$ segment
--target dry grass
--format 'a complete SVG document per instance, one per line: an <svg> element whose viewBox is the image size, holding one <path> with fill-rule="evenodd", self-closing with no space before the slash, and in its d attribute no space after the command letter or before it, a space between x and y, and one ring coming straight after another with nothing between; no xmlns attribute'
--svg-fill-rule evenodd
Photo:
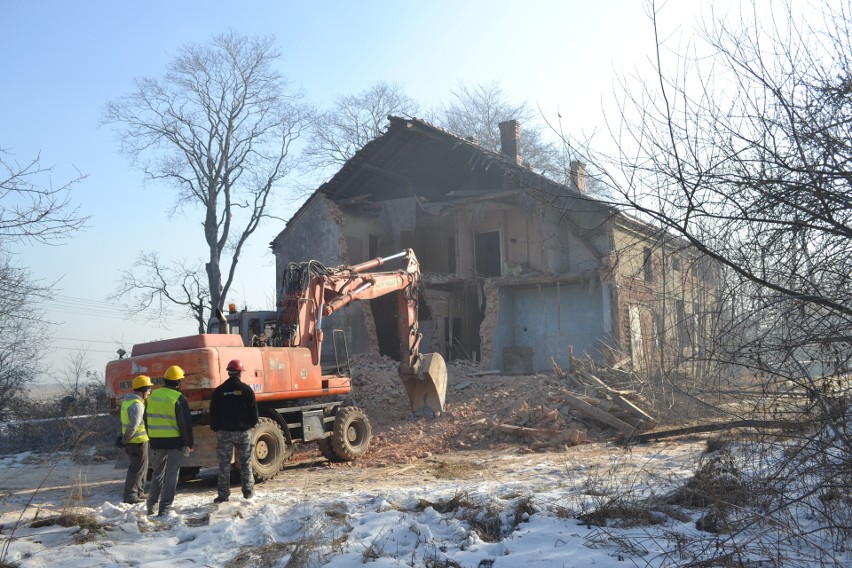
<svg viewBox="0 0 852 568"><path fill-rule="evenodd" d="M448 462L440 461L434 474L437 479L467 479L471 477L477 472L482 468L476 463L472 461L458 461Z"/></svg>
<svg viewBox="0 0 852 568"><path fill-rule="evenodd" d="M48 526L79 527L80 531L75 534L75 542L79 544L94 540L98 534L103 532L104 528L98 523L95 515L83 506L85 498L85 489L86 483L81 474L70 490L59 514L46 517L39 519L37 514L35 519L30 524L30 528L38 528Z"/></svg>
<svg viewBox="0 0 852 568"><path fill-rule="evenodd" d="M632 502L619 498L614 498L586 513L582 514L577 518L584 524L590 526L626 528L640 526L661 525L666 522L667 516L663 513L652 508L640 501Z"/></svg>
<svg viewBox="0 0 852 568"><path fill-rule="evenodd" d="M254 546L250 547L243 547L243 550L233 559L225 564L223 568L250 568L259 567L270 568L280 565L280 561L292 551L294 547L294 543L280 543L274 542L258 547Z"/></svg>

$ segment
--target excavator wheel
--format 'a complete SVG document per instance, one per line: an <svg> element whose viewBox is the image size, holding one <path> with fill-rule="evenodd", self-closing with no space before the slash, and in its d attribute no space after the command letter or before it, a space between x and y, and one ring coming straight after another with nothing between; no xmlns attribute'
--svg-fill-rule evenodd
<svg viewBox="0 0 852 568"><path fill-rule="evenodd" d="M371 427L368 417L360 408L349 406L340 408L337 413L331 436L320 441L319 446L323 455L332 461L344 462L352 461L366 453L369 447L371 435Z"/></svg>
<svg viewBox="0 0 852 568"><path fill-rule="evenodd" d="M337 457L333 450L330 437L326 437L317 441L317 445L321 453L328 461L337 463L345 461Z"/></svg>
<svg viewBox="0 0 852 568"><path fill-rule="evenodd" d="M190 467L181 467L179 471L178 478L178 482L184 482L189 481L193 479L197 476L201 468L198 466L192 466ZM149 475L148 479L152 478Z"/></svg>
<svg viewBox="0 0 852 568"><path fill-rule="evenodd" d="M256 481L264 481L270 479L276 475L283 465L292 455L295 449L294 444L289 444L280 425L273 419L266 417L261 417L253 431L252 443L253 447L252 462L252 471Z"/></svg>

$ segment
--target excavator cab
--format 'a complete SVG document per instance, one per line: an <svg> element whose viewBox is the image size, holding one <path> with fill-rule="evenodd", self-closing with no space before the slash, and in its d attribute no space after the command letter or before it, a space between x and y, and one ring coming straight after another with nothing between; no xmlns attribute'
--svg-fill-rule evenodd
<svg viewBox="0 0 852 568"><path fill-rule="evenodd" d="M237 334L241 336L245 346L259 347L272 346L271 339L279 316L277 311L251 311L245 310L237 311L234 304L230 304L227 315L220 312L208 322L208 333L227 334Z"/></svg>

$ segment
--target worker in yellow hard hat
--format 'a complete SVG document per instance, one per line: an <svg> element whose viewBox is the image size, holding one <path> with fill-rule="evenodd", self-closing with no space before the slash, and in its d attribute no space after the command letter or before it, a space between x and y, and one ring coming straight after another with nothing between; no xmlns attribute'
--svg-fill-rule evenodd
<svg viewBox="0 0 852 568"><path fill-rule="evenodd" d="M145 401L154 386L149 376L139 375L133 379L132 386L133 392L126 394L120 410L121 430L117 443L127 454L129 461L123 492L123 503L137 504L147 497L144 491L148 467L149 438L145 422Z"/></svg>
<svg viewBox="0 0 852 568"><path fill-rule="evenodd" d="M159 503L158 516L164 516L172 509L182 457L188 456L193 449L194 444L191 414L186 397L179 390L185 373L181 367L173 365L164 372L164 387L154 391L149 398L147 409L147 426L150 439L152 477L147 499L147 514L153 516L155 508Z"/></svg>

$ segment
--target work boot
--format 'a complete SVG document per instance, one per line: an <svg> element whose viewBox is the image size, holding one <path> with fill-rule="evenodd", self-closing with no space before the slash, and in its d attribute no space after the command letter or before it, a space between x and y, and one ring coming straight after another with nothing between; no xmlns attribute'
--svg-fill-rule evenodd
<svg viewBox="0 0 852 568"><path fill-rule="evenodd" d="M213 500L214 503L218 503L225 502L229 500L229 496L219 495Z"/></svg>
<svg viewBox="0 0 852 568"><path fill-rule="evenodd" d="M251 499L253 496L253 491L251 490L243 490L243 497L246 499Z"/></svg>
<svg viewBox="0 0 852 568"><path fill-rule="evenodd" d="M125 498L123 501L124 503L129 504L136 504L142 502L143 500L135 496L131 496L133 497Z"/></svg>
<svg viewBox="0 0 852 568"><path fill-rule="evenodd" d="M148 502L146 510L147 516L153 516L154 514L154 509L156 505L156 503L152 503Z"/></svg>

